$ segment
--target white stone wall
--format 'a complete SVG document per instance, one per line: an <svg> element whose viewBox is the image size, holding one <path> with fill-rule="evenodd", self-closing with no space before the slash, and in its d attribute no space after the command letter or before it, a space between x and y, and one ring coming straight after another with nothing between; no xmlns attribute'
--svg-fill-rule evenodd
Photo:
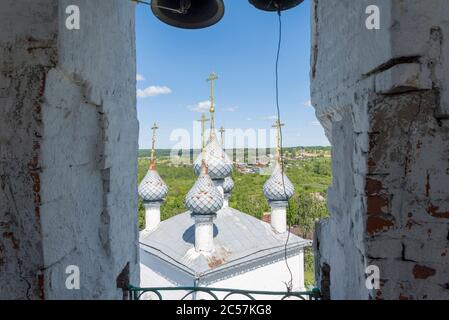
<svg viewBox="0 0 449 320"><path fill-rule="evenodd" d="M42 268L43 264L43 256L40 217L40 192L41 188L40 177L41 170L40 149L42 131L41 104L44 92L46 72L54 66L56 57L57 16L57 2L40 0L31 2L3 1L0 6L0 132L0 293L0 298L40 298L44 297Z"/></svg>
<svg viewBox="0 0 449 320"><path fill-rule="evenodd" d="M285 260L282 260L235 276L231 278L227 279L208 285L210 287L219 288L264 291L271 291L286 292L287 290L286 284L290 282L290 275ZM292 273L293 281L292 285L293 291L305 291L304 280L304 256L302 250L299 254L288 258L288 265ZM254 295L254 298L261 300L278 300L282 298L282 296L276 295ZM228 298L228 300L248 299L241 295L234 295ZM220 300L228 293L221 293L217 292L217 296Z"/></svg>
<svg viewBox="0 0 449 320"><path fill-rule="evenodd" d="M0 37L2 54L0 60L0 100L2 104L0 122L0 173L1 179L0 200L0 249L0 283L5 290L0 290L0 298L58 299L75 298L122 298L121 283L128 278L133 283L138 283L139 276L137 238L137 147L138 125L135 104L135 68L134 3L118 0L100 0L18 1L6 0L0 6ZM81 17L80 30L69 30L65 27L66 7L74 4L79 6ZM65 286L67 265L77 265L80 270L80 290L67 290Z"/></svg>
<svg viewBox="0 0 449 320"><path fill-rule="evenodd" d="M286 283L290 282L290 274L287 268L285 261L281 260L235 276L230 278L211 283L206 284L196 281L193 277L179 271L179 269L170 267L167 263L150 255L141 249L140 252L141 260L140 271L141 277L140 287L173 287L178 286L191 287L196 286L216 288L248 290L265 291L272 291L287 292ZM292 272L294 291L305 291L304 280L304 254L302 250L296 255L288 258L288 265ZM161 291L164 300L180 300L189 292L185 291ZM208 294L203 292L199 292L195 295L189 296L187 300L192 299L200 300L202 299L209 300L214 299ZM254 298L262 300L277 300L282 298L282 296L276 295L254 295ZM227 294L227 292L213 292L219 299L223 299ZM158 300L154 294L147 294L142 299ZM241 295L233 295L228 300L248 299Z"/></svg>
<svg viewBox="0 0 449 320"><path fill-rule="evenodd" d="M180 271L177 267L168 264L164 261L149 254L142 249L140 249L140 288L171 287L179 286L188 287L195 286L195 282L194 277L187 273ZM187 291L160 291L164 300L180 300L189 292ZM155 295L151 293L148 293L140 297L144 300L158 300L159 298ZM191 295L187 300L194 298Z"/></svg>
<svg viewBox="0 0 449 320"><path fill-rule="evenodd" d="M312 5L312 31L311 84L312 102L333 146L333 183L328 192L328 205L331 217L318 224L315 244L317 281L326 295L333 299L355 298L360 299L449 299L448 267L449 223L447 188L449 184L449 127L448 120L449 94L449 7L444 0L427 1L413 0L396 1L390 0L355 1L345 0L313 0ZM380 269L381 286L379 290L368 290L365 285L365 267L376 264ZM365 26L366 15L365 10L368 5L377 5L380 9L380 30L368 30Z"/></svg>

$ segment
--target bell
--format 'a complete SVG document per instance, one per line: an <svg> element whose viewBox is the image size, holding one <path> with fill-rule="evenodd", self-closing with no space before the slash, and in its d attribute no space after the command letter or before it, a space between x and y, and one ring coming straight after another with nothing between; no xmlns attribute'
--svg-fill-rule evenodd
<svg viewBox="0 0 449 320"><path fill-rule="evenodd" d="M225 9L223 0L152 0L151 4L151 8L155 16L160 20L169 25L180 28L191 29L196 29L205 28L214 25L222 19Z"/></svg>
<svg viewBox="0 0 449 320"><path fill-rule="evenodd" d="M290 9L302 3L305 0L250 0L248 1L258 9L266 11L282 11Z"/></svg>

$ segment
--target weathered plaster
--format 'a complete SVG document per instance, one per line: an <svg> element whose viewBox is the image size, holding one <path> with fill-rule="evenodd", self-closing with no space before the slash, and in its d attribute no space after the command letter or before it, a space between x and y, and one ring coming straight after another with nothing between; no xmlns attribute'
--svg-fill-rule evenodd
<svg viewBox="0 0 449 320"><path fill-rule="evenodd" d="M313 0L313 31L311 85L312 99L317 115L333 145L333 182L328 194L330 217L317 225L316 240L316 272L318 283L324 283L331 299L355 298L360 299L449 299L449 287L447 279L449 242L448 235L449 223L447 187L449 183L449 125L447 121L449 72L449 8L446 2L437 0L430 3L418 0L338 1ZM381 9L381 30L367 30L365 26L365 8L373 3ZM365 267L376 264L380 269L381 289L369 290L365 285Z"/></svg>
<svg viewBox="0 0 449 320"><path fill-rule="evenodd" d="M2 104L0 122L0 180L0 281L1 285L0 298L42 299L71 298L122 298L122 290L116 287L125 278L136 284L139 276L137 238L137 144L138 126L135 105L135 72L134 3L118 0L36 1L7 1L1 4L0 100ZM81 30L69 30L65 28L65 8L72 3L78 5L81 13ZM80 290L67 290L65 286L67 265L78 265L81 275Z"/></svg>

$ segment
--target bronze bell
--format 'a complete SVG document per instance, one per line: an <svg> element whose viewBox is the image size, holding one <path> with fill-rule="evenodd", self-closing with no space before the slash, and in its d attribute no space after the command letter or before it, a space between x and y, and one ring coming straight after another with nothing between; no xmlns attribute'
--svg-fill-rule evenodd
<svg viewBox="0 0 449 320"><path fill-rule="evenodd" d="M250 0L248 1L258 9L266 11L282 11L290 9L302 3L305 0Z"/></svg>
<svg viewBox="0 0 449 320"><path fill-rule="evenodd" d="M151 8L155 16L162 21L167 24L175 27L189 29L196 29L205 28L214 25L222 19L225 9L223 0L152 0L151 4Z"/></svg>

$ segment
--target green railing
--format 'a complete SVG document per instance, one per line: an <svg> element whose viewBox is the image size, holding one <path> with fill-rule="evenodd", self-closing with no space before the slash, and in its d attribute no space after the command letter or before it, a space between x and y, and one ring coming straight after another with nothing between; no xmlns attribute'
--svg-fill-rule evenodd
<svg viewBox="0 0 449 320"><path fill-rule="evenodd" d="M183 300L198 293L204 293L212 299L210 300L226 300L232 296L241 296L246 297L251 300L256 300L253 295L262 296L279 296L283 300L290 298L294 298L302 300L316 300L320 299L320 293L319 289L315 288L309 291L298 292L294 291L289 292L269 291L246 290L205 287L165 287L143 288L129 286L128 290L130 293L130 300L140 300L145 293L153 293L159 300L163 300L163 292L188 292L179 300ZM220 299L217 295L219 293L223 293L224 297Z"/></svg>

